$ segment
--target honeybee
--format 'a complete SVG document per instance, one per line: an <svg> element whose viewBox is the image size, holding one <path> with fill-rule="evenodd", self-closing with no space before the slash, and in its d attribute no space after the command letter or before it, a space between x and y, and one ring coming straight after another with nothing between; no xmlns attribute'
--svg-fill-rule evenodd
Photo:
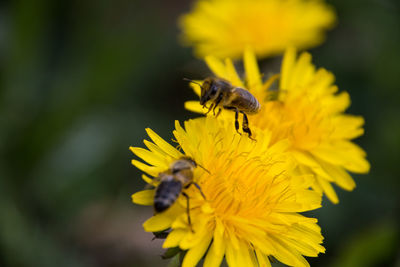
<svg viewBox="0 0 400 267"><path fill-rule="evenodd" d="M154 204L154 209L157 214L164 211L174 204L181 193L187 200L187 207L188 223L191 228L190 210L189 201L189 196L182 190L189 188L193 184L200 192L203 198L205 199L205 196L200 187L197 183L193 181L193 171L198 165L192 158L188 157L183 157L173 162L168 170L159 174L157 178L160 182L156 189L155 193Z"/></svg>
<svg viewBox="0 0 400 267"><path fill-rule="evenodd" d="M252 133L248 125L248 121L247 114L256 114L260 109L260 103L248 90L238 87L233 86L230 82L221 78L208 77L200 84L188 79L184 79L197 84L201 87L200 103L203 107L208 108L208 113L212 110L214 115L218 116L222 109L231 110L235 111L235 129L240 135L239 128L239 123L238 121L239 113L243 114L242 130L251 138ZM218 113L214 114L217 107L219 107ZM207 102L211 102L210 106L206 107Z"/></svg>

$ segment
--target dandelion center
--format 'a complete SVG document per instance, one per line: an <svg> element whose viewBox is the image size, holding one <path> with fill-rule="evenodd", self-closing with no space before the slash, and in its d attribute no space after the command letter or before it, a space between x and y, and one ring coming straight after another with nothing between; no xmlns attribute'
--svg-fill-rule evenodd
<svg viewBox="0 0 400 267"><path fill-rule="evenodd" d="M144 142L151 151L146 152L142 149L132 148L133 152L153 166L133 161L134 165L153 176L165 169L169 162L184 155L192 158L199 165L194 170L193 177L206 197L204 199L198 189L194 186L184 189L190 201L190 207L187 206L187 199L182 196L165 212L157 214L144 223L145 230L151 232L163 231L168 228L172 229L163 245L164 248L179 247L187 252L182 264L183 267L195 266L206 252L204 266L219 266L225 257L229 266L269 266L269 255L288 265L295 266L309 266L302 255L315 256L326 250L321 246L322 238L316 219L305 217L297 213L319 208L321 204L321 195L309 189L313 181L312 175L294 175L295 164L287 151L289 144L285 139L271 145L271 132L255 129L254 134L258 138L256 142L244 135L238 135L232 128L233 119L221 120L211 117L185 121L184 129L177 121L174 135L183 152L178 152L153 132L147 131L156 145ZM146 190L132 195L134 203L142 204L152 204L154 200L154 190ZM152 183L147 177L145 180ZM190 211L191 225L189 222Z"/></svg>
<svg viewBox="0 0 400 267"><path fill-rule="evenodd" d="M244 157L230 158L221 156L220 160L229 164L220 164L210 170L213 174L202 181L201 185L207 196L210 200L210 204L215 210L216 216L228 217L229 215L246 217L253 216L260 217L260 210L266 211L271 203L269 199L270 193L268 189L274 181L272 177L268 178L268 166L263 164L259 163L260 159L249 159ZM280 175L284 174L283 170ZM263 176L262 180L258 179Z"/></svg>

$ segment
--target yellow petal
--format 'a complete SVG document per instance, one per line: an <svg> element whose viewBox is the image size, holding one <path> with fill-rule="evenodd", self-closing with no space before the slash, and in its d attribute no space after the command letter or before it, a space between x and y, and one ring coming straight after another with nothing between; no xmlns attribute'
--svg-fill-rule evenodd
<svg viewBox="0 0 400 267"><path fill-rule="evenodd" d="M232 61L231 59L227 58L225 61L226 68L226 72L228 77L228 80L235 86L244 88L244 86L239 76L236 71Z"/></svg>
<svg viewBox="0 0 400 267"><path fill-rule="evenodd" d="M180 242L188 232L187 230L183 229L175 229L169 233L162 247L165 248L177 247L178 246Z"/></svg>
<svg viewBox="0 0 400 267"><path fill-rule="evenodd" d="M204 236L202 240L194 247L189 250L186 254L182 264L182 267L195 267L200 260L203 256L209 246L212 237L211 233L208 233L208 234Z"/></svg>
<svg viewBox="0 0 400 267"><path fill-rule="evenodd" d="M299 173L304 174L308 174L312 173L316 176L324 177L323 178L331 182L335 181L334 180L334 178L323 169L320 165L316 165L313 167L309 167L307 163L306 165L304 160L303 162L299 162L298 169ZM312 160L316 163L320 161L315 160L314 156L310 154L307 153L305 158L304 159L308 158L308 160ZM297 158L295 159L299 159L301 158Z"/></svg>
<svg viewBox="0 0 400 267"><path fill-rule="evenodd" d="M193 80L193 82L190 82L190 86L196 94L197 95L200 97L201 93L201 87L200 85L204 82L200 80Z"/></svg>
<svg viewBox="0 0 400 267"><path fill-rule="evenodd" d="M254 253L249 251L249 246L243 242L240 242L240 248L237 252L236 250L237 255L236 260L237 258L237 264L240 266L247 266L252 267L250 266L258 267L258 265L256 261Z"/></svg>
<svg viewBox="0 0 400 267"><path fill-rule="evenodd" d="M153 131L149 128L146 128L146 132L156 145L157 145L164 151L172 157L175 158L179 158L183 156L183 154L181 153L176 149L168 143Z"/></svg>
<svg viewBox="0 0 400 267"><path fill-rule="evenodd" d="M157 232L162 231L168 229L173 221L173 219L169 217L164 214L157 214L149 219L145 222L144 222L143 226L146 232Z"/></svg>
<svg viewBox="0 0 400 267"><path fill-rule="evenodd" d="M307 261L295 250L290 247L289 247L279 239L274 237L272 237L274 242L274 245L277 251L278 252L272 256L276 257L279 261L288 265L295 266L304 266L309 267L309 265Z"/></svg>
<svg viewBox="0 0 400 267"><path fill-rule="evenodd" d="M162 170L160 168L152 166L150 166L136 160L131 160L131 164L138 168L140 170L147 173L148 174L154 177L158 176L158 175Z"/></svg>
<svg viewBox="0 0 400 267"><path fill-rule="evenodd" d="M214 237L214 240L205 258L204 265L202 266L207 267L219 267L224 257L225 251L225 243L223 242L216 242Z"/></svg>
<svg viewBox="0 0 400 267"><path fill-rule="evenodd" d="M292 225L291 229L289 229L289 231L285 233L286 236L291 239L296 240L305 244L312 246L315 251L323 253L325 252L325 248L320 245L322 242L323 238L321 234L321 230L315 222L312 222L308 223L302 222L300 225L300 223Z"/></svg>
<svg viewBox="0 0 400 267"><path fill-rule="evenodd" d="M365 152L355 144L349 141L338 141L332 144L321 145L311 151L313 155L325 161L334 165L339 165L343 166L347 169L352 172L359 173L367 173L370 168L370 164L365 158Z"/></svg>
<svg viewBox="0 0 400 267"><path fill-rule="evenodd" d="M217 255L222 255L223 257L225 250L224 229L224 227L219 219L216 219L216 225L214 231L213 242L213 246L214 254Z"/></svg>
<svg viewBox="0 0 400 267"><path fill-rule="evenodd" d="M131 196L132 198L132 202L141 205L153 205L154 201L155 190L144 190L136 193Z"/></svg>
<svg viewBox="0 0 400 267"><path fill-rule="evenodd" d="M268 79L263 85L261 90L264 91L268 90L272 85L272 84L280 78L280 74L275 74L268 78Z"/></svg>
<svg viewBox="0 0 400 267"><path fill-rule="evenodd" d="M209 203L205 202L201 207L202 212L208 214L209 214L213 213L215 209L211 207L211 205Z"/></svg>
<svg viewBox="0 0 400 267"><path fill-rule="evenodd" d="M149 140L143 140L143 142L149 150L158 155L158 156L162 156L165 157L166 155L166 153L158 146L153 143L148 141Z"/></svg>
<svg viewBox="0 0 400 267"><path fill-rule="evenodd" d="M350 97L348 93L346 92L341 92L341 93L335 96L335 101L329 107L329 109L331 113L335 113L344 112L350 105Z"/></svg>
<svg viewBox="0 0 400 267"><path fill-rule="evenodd" d="M312 168L321 168L319 164L314 158L312 155L305 151L291 150L291 153L295 158L298 163L308 166Z"/></svg>
<svg viewBox="0 0 400 267"><path fill-rule="evenodd" d="M293 47L291 47L286 49L283 59L281 70L280 89L284 90L288 90L291 88L288 88L291 78L292 80L291 73L295 63L296 55L296 49Z"/></svg>
<svg viewBox="0 0 400 267"><path fill-rule="evenodd" d="M249 241L251 241L254 245L257 248L263 253L267 255L270 255L276 253L275 249L272 244L273 244L269 238L270 237L264 236L260 236L252 235L250 236L249 237Z"/></svg>
<svg viewBox="0 0 400 267"><path fill-rule="evenodd" d="M300 252L302 254L306 256L312 257L316 257L319 253L319 251L308 244L304 242L300 242L299 240L281 237L282 242L286 244L286 246L294 248Z"/></svg>
<svg viewBox="0 0 400 267"><path fill-rule="evenodd" d="M241 267L238 263L237 258L237 254L238 252L234 247L231 242L227 241L226 244L226 251L225 256L227 263L229 267Z"/></svg>
<svg viewBox="0 0 400 267"><path fill-rule="evenodd" d="M258 262L260 267L271 267L271 264L268 258L268 256L263 253L258 249L255 250Z"/></svg>
<svg viewBox="0 0 400 267"><path fill-rule="evenodd" d="M360 116L355 116L349 115L345 114L347 115L341 115L337 116L332 119L332 123L335 125L341 125L341 127L336 127L332 133L332 138L337 139L352 139L357 137L363 134L364 130L361 128L364 123L364 119Z"/></svg>
<svg viewBox="0 0 400 267"><path fill-rule="evenodd" d="M152 179L145 175L142 175L142 179L147 183L151 185L155 185L156 183L157 182L153 179Z"/></svg>
<svg viewBox="0 0 400 267"><path fill-rule="evenodd" d="M246 73L247 83L248 88L255 88L259 89L261 84L262 83L257 61L256 57L253 51L250 47L245 48L244 57L244 65Z"/></svg>
<svg viewBox="0 0 400 267"><path fill-rule="evenodd" d="M286 151L290 144L288 140L286 138L285 140L279 141L271 146L268 151L270 153L278 153Z"/></svg>
<svg viewBox="0 0 400 267"><path fill-rule="evenodd" d="M220 78L227 79L227 81L229 77L228 76L224 65L221 61L216 58L212 56L207 56L205 59L206 63L211 70L215 75L216 76Z"/></svg>
<svg viewBox="0 0 400 267"><path fill-rule="evenodd" d="M164 157L158 154L157 154L145 149L137 147L131 147L131 151L137 156L141 158L149 164L153 166L155 166L164 167L166 170L169 166L169 165L165 156Z"/></svg>
<svg viewBox="0 0 400 267"><path fill-rule="evenodd" d="M321 166L325 169L325 171L335 178L335 182L341 187L346 190L350 191L354 189L356 185L353 179L342 167L338 166L322 161L320 161Z"/></svg>
<svg viewBox="0 0 400 267"><path fill-rule="evenodd" d="M297 175L292 177L291 182L292 186L300 188L302 187L303 188L311 186L315 181L315 176L312 174L305 174L301 175Z"/></svg>
<svg viewBox="0 0 400 267"><path fill-rule="evenodd" d="M200 105L199 101L186 101L184 104L185 109L186 109L193 112L199 113L203 113L208 110L206 109L204 109L203 106Z"/></svg>
<svg viewBox="0 0 400 267"><path fill-rule="evenodd" d="M186 214L183 216L179 216L179 218L174 221L171 226L174 229L184 229L184 230L189 228L188 222L187 222L186 218ZM189 233L188 235L190 235Z"/></svg>
<svg viewBox="0 0 400 267"><path fill-rule="evenodd" d="M307 84L310 79L310 77L313 77L314 71L315 66L311 64L311 55L306 52L302 52L295 64L293 69L290 75L291 75L291 81L287 86L289 90L298 86L303 86Z"/></svg>
<svg viewBox="0 0 400 267"><path fill-rule="evenodd" d="M317 209L317 208L321 207L322 196L320 193L310 190L301 190L303 191L298 191L296 195L296 202L301 203L302 203L302 208L298 208L297 210L293 210L293 212L301 212L309 210Z"/></svg>
<svg viewBox="0 0 400 267"><path fill-rule="evenodd" d="M229 242L234 249L237 250L239 249L239 241L234 231L228 228L225 229L225 230L227 234L226 235L227 237L228 235L230 239Z"/></svg>
<svg viewBox="0 0 400 267"><path fill-rule="evenodd" d="M363 173L368 173L370 169L370 163L365 158L361 157L355 157L352 161L348 161L344 166L345 168L351 172L365 174Z"/></svg>
<svg viewBox="0 0 400 267"><path fill-rule="evenodd" d="M317 176L317 181L318 183L322 188L324 192L330 201L335 204L339 203L339 200L337 195L331 184L325 179Z"/></svg>
<svg viewBox="0 0 400 267"><path fill-rule="evenodd" d="M185 236L182 240L179 245L181 249L185 250L194 247L198 245L198 243L202 241L203 237L209 233L210 233L209 229L206 226L207 222L207 218L196 219L193 215L192 217L191 217L193 221L192 225L194 232ZM188 224L186 220L186 227L188 227ZM174 229L175 227L175 222L173 225ZM185 215L185 221L187 217Z"/></svg>

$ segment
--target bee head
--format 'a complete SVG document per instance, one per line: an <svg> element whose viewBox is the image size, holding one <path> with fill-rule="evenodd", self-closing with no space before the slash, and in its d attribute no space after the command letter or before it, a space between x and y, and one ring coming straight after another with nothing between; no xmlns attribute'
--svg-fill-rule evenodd
<svg viewBox="0 0 400 267"><path fill-rule="evenodd" d="M201 105L205 105L206 102L212 99L214 99L218 90L218 87L215 85L214 80L214 79L209 77L205 79L201 87L201 91L200 102Z"/></svg>
<svg viewBox="0 0 400 267"><path fill-rule="evenodd" d="M204 106L206 102L210 100L215 98L218 91L218 86L215 82L215 78L209 77L203 81L203 84L200 84L192 80L185 78L182 80L188 81L195 84L199 85L201 89L200 104Z"/></svg>
<svg viewBox="0 0 400 267"><path fill-rule="evenodd" d="M197 167L197 165L195 161L192 158L188 157L183 157L173 163L171 167L171 170L173 174L177 174L176 173L186 169L189 170L190 170Z"/></svg>
<svg viewBox="0 0 400 267"><path fill-rule="evenodd" d="M188 163L190 165L194 168L197 167L197 163L190 157L184 157L184 158Z"/></svg>

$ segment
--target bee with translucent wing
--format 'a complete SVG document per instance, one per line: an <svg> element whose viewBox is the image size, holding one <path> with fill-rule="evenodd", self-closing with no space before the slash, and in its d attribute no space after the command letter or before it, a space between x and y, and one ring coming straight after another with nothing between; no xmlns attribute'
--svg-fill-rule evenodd
<svg viewBox="0 0 400 267"><path fill-rule="evenodd" d="M248 125L248 119L247 114L257 114L261 107L259 101L247 90L243 88L233 86L229 81L220 78L208 77L200 84L188 79L185 80L198 84L201 88L200 104L204 107L208 108L208 113L212 110L214 115L218 116L222 109L231 110L235 112L235 129L239 134L239 123L238 121L239 113L243 113L243 118L242 129L251 139L252 133ZM211 102L210 106L206 107L207 102ZM217 107L219 108L218 112L215 114Z"/></svg>

